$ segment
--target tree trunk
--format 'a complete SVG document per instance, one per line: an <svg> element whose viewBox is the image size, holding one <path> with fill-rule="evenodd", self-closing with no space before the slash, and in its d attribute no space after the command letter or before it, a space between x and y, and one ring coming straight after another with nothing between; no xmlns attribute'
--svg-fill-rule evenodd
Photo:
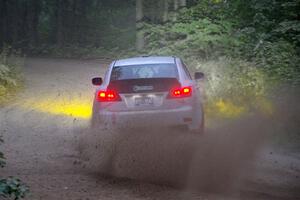
<svg viewBox="0 0 300 200"><path fill-rule="evenodd" d="M180 4L179 0L174 0L174 11L178 11Z"/></svg>
<svg viewBox="0 0 300 200"><path fill-rule="evenodd" d="M186 7L187 3L187 1L185 0L174 0L174 10L173 21L176 21L177 20L178 10L182 8Z"/></svg>
<svg viewBox="0 0 300 200"><path fill-rule="evenodd" d="M168 14L169 10L169 0L164 0L164 8L163 19L163 23L167 22L169 17L169 12Z"/></svg>
<svg viewBox="0 0 300 200"><path fill-rule="evenodd" d="M139 52L140 51L144 48L145 45L143 29L143 20L144 16L143 9L143 0L136 0L136 48Z"/></svg>
<svg viewBox="0 0 300 200"><path fill-rule="evenodd" d="M179 2L178 1L180 0L174 0L174 8L173 21L176 21L177 19L177 12L179 8Z"/></svg>
<svg viewBox="0 0 300 200"><path fill-rule="evenodd" d="M80 0L78 4L79 4L79 10L78 21L77 26L79 30L78 29L78 33L79 39L77 41L80 43L85 43L87 38L85 36L87 28L86 24L88 24L87 18L88 10L88 1L84 0Z"/></svg>
<svg viewBox="0 0 300 200"><path fill-rule="evenodd" d="M30 27L29 34L30 32L29 40L30 42L33 46L37 45L38 41L38 32L39 16L41 7L40 6L40 0L33 0L31 5L28 6L30 6L28 10L30 10L30 13L29 13L31 17L30 16L29 27Z"/></svg>
<svg viewBox="0 0 300 200"><path fill-rule="evenodd" d="M18 22L19 18L18 7L18 1L11 1L11 16L10 20L11 26L11 40L12 38L11 45L15 48L18 41L18 32L19 26Z"/></svg>
<svg viewBox="0 0 300 200"><path fill-rule="evenodd" d="M64 41L63 36L63 0L56 0L56 29L57 27L56 32L56 42L58 46L62 46Z"/></svg>
<svg viewBox="0 0 300 200"><path fill-rule="evenodd" d="M181 8L186 7L187 3L186 4L186 0L179 0L179 7Z"/></svg>
<svg viewBox="0 0 300 200"><path fill-rule="evenodd" d="M6 27L7 29L6 20L6 0L0 0L0 49L4 44L4 43L6 40Z"/></svg>

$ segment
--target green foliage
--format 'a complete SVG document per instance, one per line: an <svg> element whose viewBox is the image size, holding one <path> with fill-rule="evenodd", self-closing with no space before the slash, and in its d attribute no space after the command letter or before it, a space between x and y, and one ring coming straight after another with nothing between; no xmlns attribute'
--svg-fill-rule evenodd
<svg viewBox="0 0 300 200"><path fill-rule="evenodd" d="M206 113L209 119L216 116L223 117L235 117L247 112L256 111L264 112L265 113L270 112L270 107L268 107L266 99L266 94L270 86L267 80L265 73L253 63L244 61L239 59L235 59L226 57L221 57L217 59L205 61L193 61L189 64L196 71L203 71L206 75L205 87L206 105Z"/></svg>
<svg viewBox="0 0 300 200"><path fill-rule="evenodd" d="M18 67L20 64L20 62L16 55L17 55L16 52L11 52L11 48L3 48L0 52L0 103L4 102L8 97L9 95L13 94L15 90L19 87L20 75L19 77Z"/></svg>
<svg viewBox="0 0 300 200"><path fill-rule="evenodd" d="M254 109L262 109L267 112L271 112L271 107L266 98L269 89L277 82L287 82L294 85L300 84L300 46L299 39L300 35L299 20L300 0L293 0L288 2L279 0L275 1L271 0L257 1L259 0L241 1L201 0L190 8L181 10L176 21L170 21L164 24L144 23L144 29L146 45L142 53L147 53L155 55L174 55L183 57L193 72L199 70L205 72L207 80L206 86L207 100L207 108L213 113L217 113L220 108L224 110L233 110L237 113Z"/></svg>
<svg viewBox="0 0 300 200"><path fill-rule="evenodd" d="M158 49L162 52L169 53L171 50L173 54L188 58L189 57L193 57L205 59L215 58L226 55L233 54L236 46L240 45L240 43L236 38L232 36L232 23L224 21L214 22L207 18L205 18L185 23L181 22L175 23L170 23L164 26L160 25L150 25L146 26L146 38L149 51L154 52Z"/></svg>
<svg viewBox="0 0 300 200"><path fill-rule="evenodd" d="M202 1L197 1L197 4L190 8L181 10L178 19L179 23L180 22L188 23L193 21L205 18L207 18L213 21L218 21L225 17L224 16L226 7L226 3L224 1L220 0L200 0Z"/></svg>
<svg viewBox="0 0 300 200"><path fill-rule="evenodd" d="M177 21L169 22L163 25L149 24L145 24L146 46L144 52L150 52L150 54L175 55L181 56L190 62L196 60L203 62L209 60L217 60L223 56L253 63L265 73L273 80L286 81L298 85L300 77L299 70L300 46L300 23L299 18L300 0L282 1L265 0L261 1L256 0L244 1L203 0L198 2L193 7L181 10Z"/></svg>
<svg viewBox="0 0 300 200"><path fill-rule="evenodd" d="M257 50L255 50L255 57L254 59L259 67L260 66L271 76L278 79L295 84L300 84L300 66L299 68L300 58L297 52L295 46L285 40L281 40L276 42L263 42Z"/></svg>
<svg viewBox="0 0 300 200"><path fill-rule="evenodd" d="M0 182L0 197L8 198L12 198L11 197L15 200L17 200L25 197L29 190L28 187L23 184L19 179L12 177L7 178L9 179L1 179Z"/></svg>
<svg viewBox="0 0 300 200"><path fill-rule="evenodd" d="M260 97L265 94L268 84L266 83L266 79L263 72L259 69L252 63L243 61L238 59L233 59L222 57L217 60L213 60L202 62L196 62L192 64L196 69L196 71L203 71L206 75L207 83L206 87L207 91L207 94L213 101L221 98L226 99L231 99L232 103L242 105L245 101L251 104L256 102L254 101L249 101L249 96L253 100Z"/></svg>

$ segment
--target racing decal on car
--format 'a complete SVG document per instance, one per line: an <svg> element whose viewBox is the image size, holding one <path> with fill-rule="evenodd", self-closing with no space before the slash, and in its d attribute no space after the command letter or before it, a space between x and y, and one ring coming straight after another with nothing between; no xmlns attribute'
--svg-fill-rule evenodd
<svg viewBox="0 0 300 200"><path fill-rule="evenodd" d="M133 85L133 90L134 92L145 91L149 91L154 89L154 87L152 86L141 86L135 85L134 87Z"/></svg>

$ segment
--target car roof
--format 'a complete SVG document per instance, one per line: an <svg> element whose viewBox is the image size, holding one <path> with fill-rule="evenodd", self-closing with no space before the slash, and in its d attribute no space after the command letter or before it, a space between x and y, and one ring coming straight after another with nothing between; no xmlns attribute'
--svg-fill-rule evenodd
<svg viewBox="0 0 300 200"><path fill-rule="evenodd" d="M175 64L175 58L170 56L147 56L142 57L138 57L123 59L117 60L114 65L115 66L125 66L132 65L149 64Z"/></svg>

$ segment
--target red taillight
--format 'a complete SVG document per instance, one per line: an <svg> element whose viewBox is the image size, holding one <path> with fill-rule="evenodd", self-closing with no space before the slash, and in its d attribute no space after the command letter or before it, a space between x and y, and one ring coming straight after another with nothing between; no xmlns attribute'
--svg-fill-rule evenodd
<svg viewBox="0 0 300 200"><path fill-rule="evenodd" d="M117 92L110 90L106 91L98 91L97 94L97 100L101 102L114 101L121 101L121 99Z"/></svg>
<svg viewBox="0 0 300 200"><path fill-rule="evenodd" d="M190 97L192 94L192 88L190 87L185 87L181 88L178 88L171 90L169 97L170 98L177 98Z"/></svg>

